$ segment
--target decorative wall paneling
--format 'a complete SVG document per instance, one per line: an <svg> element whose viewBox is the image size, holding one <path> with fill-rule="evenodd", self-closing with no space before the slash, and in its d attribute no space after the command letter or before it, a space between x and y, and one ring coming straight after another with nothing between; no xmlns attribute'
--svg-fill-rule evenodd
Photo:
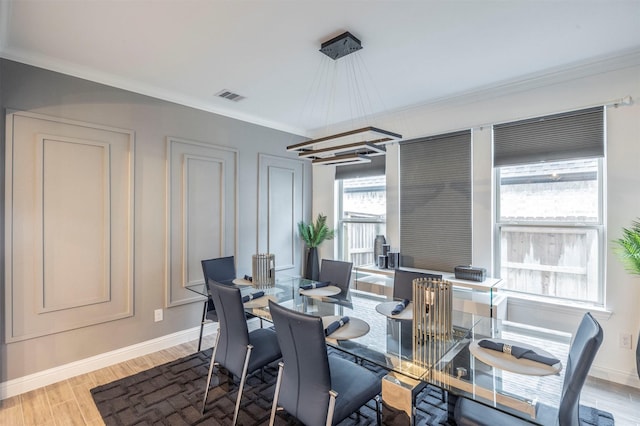
<svg viewBox="0 0 640 426"><path fill-rule="evenodd" d="M201 298L185 287L204 283L200 260L236 254L238 182L237 175L238 152L234 149L169 137L167 141L167 194L168 198L167 207L167 263L166 306L174 306L201 300Z"/></svg>
<svg viewBox="0 0 640 426"><path fill-rule="evenodd" d="M264 154L259 154L258 197L258 231L257 252L275 254L276 271L299 275L301 262L301 243L297 230L297 223L303 219L302 213L303 201L303 164L301 160L290 159Z"/></svg>
<svg viewBox="0 0 640 426"><path fill-rule="evenodd" d="M9 111L6 118L5 263L6 342L12 342L133 316L133 241L134 135L133 131L19 111Z"/></svg>

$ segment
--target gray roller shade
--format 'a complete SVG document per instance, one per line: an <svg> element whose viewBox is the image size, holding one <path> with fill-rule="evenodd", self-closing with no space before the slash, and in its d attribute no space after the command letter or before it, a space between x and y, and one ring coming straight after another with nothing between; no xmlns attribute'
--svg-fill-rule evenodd
<svg viewBox="0 0 640 426"><path fill-rule="evenodd" d="M336 166L335 177L336 180L343 179L347 179L363 177L367 177L385 175L386 171L386 155L371 156L371 162L367 163L359 163L340 166Z"/></svg>
<svg viewBox="0 0 640 426"><path fill-rule="evenodd" d="M530 163L545 161L557 161L578 158L585 158L602 157L604 153L604 107L596 107L587 109L497 125L493 125L494 135L494 167Z"/></svg>
<svg viewBox="0 0 640 426"><path fill-rule="evenodd" d="M445 271L453 271L454 266L471 264L472 243L471 234L471 131L465 131L403 142L400 145L400 220L401 234L400 249L402 266Z"/></svg>

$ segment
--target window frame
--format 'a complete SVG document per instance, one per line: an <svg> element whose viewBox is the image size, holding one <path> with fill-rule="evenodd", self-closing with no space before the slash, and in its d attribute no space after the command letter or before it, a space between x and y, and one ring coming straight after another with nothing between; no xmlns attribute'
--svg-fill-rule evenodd
<svg viewBox="0 0 640 426"><path fill-rule="evenodd" d="M505 290L524 298L532 298L560 302L570 302L578 304L586 304L599 307L605 307L606 285L605 281L606 267L606 231L605 227L606 219L606 211L605 207L606 197L605 191L606 185L606 156L593 159L597 161L598 221L591 223L577 221L573 222L541 221L530 220L524 221L500 221L500 214L501 210L500 201L501 197L500 166L494 166L495 211L494 216L494 270L497 277L501 277L502 265L501 250L502 252L501 241L502 229L506 227L513 228L538 228L591 229L596 230L598 247L597 254L598 258L597 275L598 288L597 290L598 300L594 301L539 294L513 290L505 288Z"/></svg>
<svg viewBox="0 0 640 426"><path fill-rule="evenodd" d="M335 179L336 209L336 215L337 221L336 234L337 258L346 261L350 261L349 259L345 259L344 246L344 224L351 223L380 224L384 224L386 228L387 221L385 212L385 219L366 219L362 218L344 219L343 215L344 209L343 201L344 189L344 179ZM386 175L380 174L385 177L385 201L387 192L386 183Z"/></svg>

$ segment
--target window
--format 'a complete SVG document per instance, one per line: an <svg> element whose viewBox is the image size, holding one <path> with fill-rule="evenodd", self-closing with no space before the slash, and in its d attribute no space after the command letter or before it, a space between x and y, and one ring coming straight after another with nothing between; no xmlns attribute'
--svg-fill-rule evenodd
<svg viewBox="0 0 640 426"><path fill-rule="evenodd" d="M338 199L338 253L341 260L353 262L354 266L374 263L374 242L376 235L386 235L386 180L385 175L336 180Z"/></svg>
<svg viewBox="0 0 640 426"><path fill-rule="evenodd" d="M603 303L602 277L603 253L603 231L602 158L584 159L497 167L497 195L498 270L508 289L523 293L599 304Z"/></svg>
<svg viewBox="0 0 640 426"><path fill-rule="evenodd" d="M506 288L518 292L550 298L583 302L600 305L604 304L604 230L603 207L604 111L603 106L517 121L493 126L494 162L496 169L496 272L505 282Z"/></svg>

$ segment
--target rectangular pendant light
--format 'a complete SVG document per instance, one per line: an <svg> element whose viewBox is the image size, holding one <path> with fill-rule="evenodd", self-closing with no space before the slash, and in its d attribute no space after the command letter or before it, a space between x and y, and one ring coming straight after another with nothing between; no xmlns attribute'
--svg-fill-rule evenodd
<svg viewBox="0 0 640 426"><path fill-rule="evenodd" d="M306 150L299 153L298 156L302 158L318 157L333 154L350 151L355 151L358 153L365 155L384 155L387 149L383 146L378 146L370 142L364 142L359 142L314 150Z"/></svg>
<svg viewBox="0 0 640 426"><path fill-rule="evenodd" d="M364 121L365 126L354 130L344 131L328 136L321 137L287 146L287 151L297 152L299 157L312 160L312 164L338 165L347 164L370 162L370 156L381 156L386 154L385 143L402 139L402 135L394 132L369 125ZM362 48L362 42L348 31L343 33L321 44L320 52L332 60L337 61L346 56L359 52ZM356 64L363 65L355 60L340 61L351 68L345 75L353 79L348 86L359 90L346 91L345 95L357 95L368 101L369 97L360 93L364 86L363 81L359 80ZM328 93L333 93L333 88L342 86L336 85L328 88ZM336 67L329 67L335 72L333 77L337 77ZM343 123L348 122L347 117L340 117ZM364 102L354 102L354 104L365 106ZM329 83L337 81L330 78Z"/></svg>
<svg viewBox="0 0 640 426"><path fill-rule="evenodd" d="M398 140L402 138L402 135L396 133L371 126L340 133L291 145L287 147L287 151L299 151L305 148L324 143L352 136L361 135L368 132L373 135L381 136L384 138L388 138L389 141L394 140Z"/></svg>
<svg viewBox="0 0 640 426"><path fill-rule="evenodd" d="M342 155L323 158L319 158L312 161L312 165L339 165L361 163L366 163L371 162L370 158L364 155L360 154L352 154L348 154Z"/></svg>

